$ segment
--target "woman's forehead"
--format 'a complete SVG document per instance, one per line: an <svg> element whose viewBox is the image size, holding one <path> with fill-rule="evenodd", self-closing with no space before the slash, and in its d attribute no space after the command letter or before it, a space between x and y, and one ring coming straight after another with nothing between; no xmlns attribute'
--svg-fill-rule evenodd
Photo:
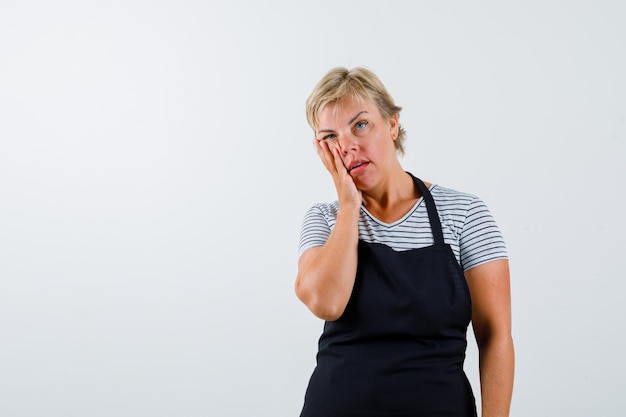
<svg viewBox="0 0 626 417"><path fill-rule="evenodd" d="M348 96L328 104L321 108L318 114L318 128L323 123L340 123L350 119L360 112L372 113L373 112L378 113L376 104L371 99Z"/></svg>

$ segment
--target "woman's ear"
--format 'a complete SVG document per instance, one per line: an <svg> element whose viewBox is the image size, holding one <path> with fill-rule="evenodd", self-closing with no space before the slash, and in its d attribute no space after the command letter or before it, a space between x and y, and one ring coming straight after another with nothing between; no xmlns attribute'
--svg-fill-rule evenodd
<svg viewBox="0 0 626 417"><path fill-rule="evenodd" d="M390 131L391 136L394 141L397 139L399 132L399 116L397 113L392 115L389 119L389 123Z"/></svg>

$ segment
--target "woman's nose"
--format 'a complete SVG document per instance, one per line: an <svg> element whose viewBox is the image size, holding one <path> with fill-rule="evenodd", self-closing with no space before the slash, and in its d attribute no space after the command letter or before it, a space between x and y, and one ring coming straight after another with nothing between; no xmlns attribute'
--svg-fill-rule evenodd
<svg viewBox="0 0 626 417"><path fill-rule="evenodd" d="M347 154L349 150L354 150L356 147L356 143L354 139L351 135L343 135L339 137L339 147L340 151L344 154Z"/></svg>

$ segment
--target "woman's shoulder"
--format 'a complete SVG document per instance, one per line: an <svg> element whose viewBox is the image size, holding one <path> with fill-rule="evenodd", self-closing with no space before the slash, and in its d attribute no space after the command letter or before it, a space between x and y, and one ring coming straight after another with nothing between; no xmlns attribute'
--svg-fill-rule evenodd
<svg viewBox="0 0 626 417"><path fill-rule="evenodd" d="M336 218L339 210L339 205L337 200L330 202L321 202L315 203L309 208L307 212L307 216L316 215L322 215L327 218Z"/></svg>
<svg viewBox="0 0 626 417"><path fill-rule="evenodd" d="M437 184L433 184L430 189L431 194L438 207L445 208L451 208L455 207L460 208L467 208L471 205L481 201L480 198L473 194L460 191Z"/></svg>

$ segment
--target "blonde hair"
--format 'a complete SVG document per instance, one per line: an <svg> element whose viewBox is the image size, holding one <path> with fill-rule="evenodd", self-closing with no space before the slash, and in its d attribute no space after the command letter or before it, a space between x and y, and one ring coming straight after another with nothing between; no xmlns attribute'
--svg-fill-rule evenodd
<svg viewBox="0 0 626 417"><path fill-rule="evenodd" d="M371 71L363 67L357 67L350 70L342 67L337 67L330 70L317 84L308 98L306 104L306 116L309 124L315 131L319 115L323 108L330 104L334 104L346 97L351 97L359 101L370 100L375 103L383 118L388 119L395 114L399 114L402 108L396 105L393 99L379 78ZM400 124L399 126L398 136L394 142L394 146L399 154L404 154L404 141L406 137L406 133Z"/></svg>

